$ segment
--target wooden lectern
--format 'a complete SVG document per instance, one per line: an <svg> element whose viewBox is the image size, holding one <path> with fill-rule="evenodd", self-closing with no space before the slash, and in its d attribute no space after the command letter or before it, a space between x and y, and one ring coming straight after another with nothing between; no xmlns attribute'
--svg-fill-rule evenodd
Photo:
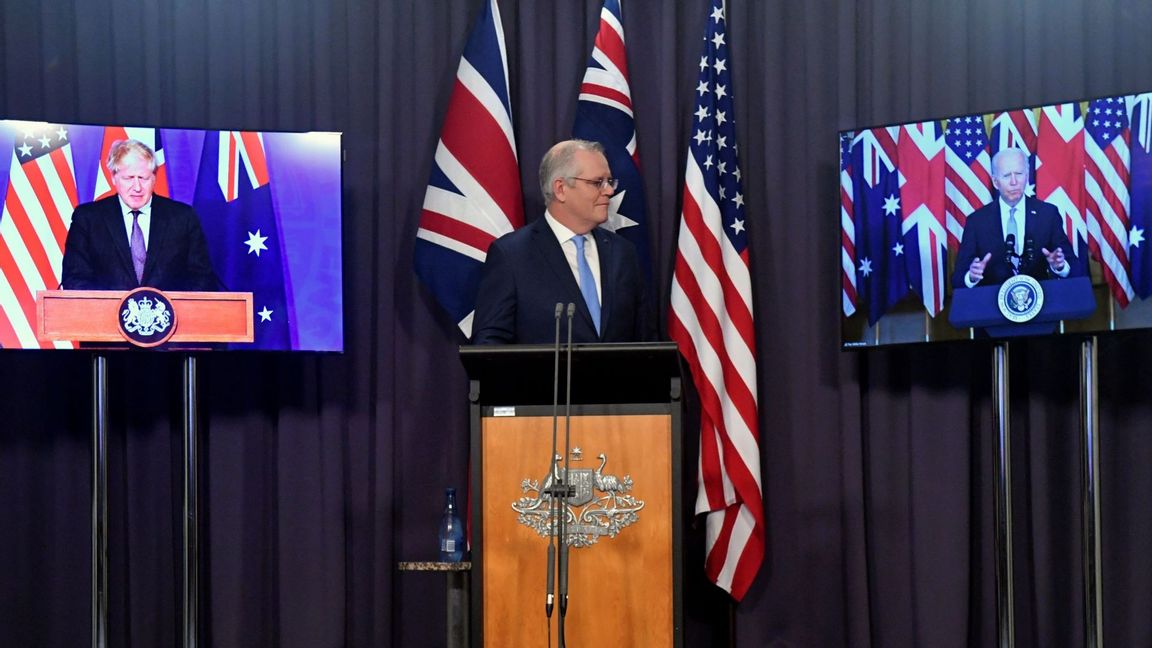
<svg viewBox="0 0 1152 648"><path fill-rule="evenodd" d="M37 292L37 337L42 341L127 342L119 330L119 305L128 291L55 290ZM173 343L188 342L253 342L254 336L252 292L184 292L174 291L162 293L172 301L177 317L177 329L168 341Z"/></svg>
<svg viewBox="0 0 1152 648"><path fill-rule="evenodd" d="M682 647L681 385L679 355L675 343L574 345L572 356L570 444L565 449L566 352L560 354L557 452L569 466L568 482L577 492L568 507L569 593L565 632L568 646ZM549 623L545 613L548 540L555 532L544 491L550 484L553 413L554 346L546 345L517 345L498 347L462 347L459 353L470 378L472 503L472 636L475 647L557 646L558 602Z"/></svg>

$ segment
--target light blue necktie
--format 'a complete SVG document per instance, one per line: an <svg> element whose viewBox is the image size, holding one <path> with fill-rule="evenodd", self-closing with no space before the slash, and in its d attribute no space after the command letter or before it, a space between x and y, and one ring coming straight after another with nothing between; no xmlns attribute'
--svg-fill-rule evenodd
<svg viewBox="0 0 1152 648"><path fill-rule="evenodd" d="M601 322L601 309L594 277L585 254L585 239L583 235L576 235L572 239L576 247L577 255L577 266L580 289L592 318L598 335L600 334Z"/></svg>

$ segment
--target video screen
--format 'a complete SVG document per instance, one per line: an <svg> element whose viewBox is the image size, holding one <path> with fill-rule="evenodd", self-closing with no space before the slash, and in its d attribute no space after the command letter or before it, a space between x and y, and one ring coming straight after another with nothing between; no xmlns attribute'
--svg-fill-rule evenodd
<svg viewBox="0 0 1152 648"><path fill-rule="evenodd" d="M0 120L0 150L9 157L0 167L4 204L0 220L0 348L67 349L89 345L50 333L65 312L80 313L89 308L144 286L186 297L175 307L178 316L184 302L195 305L173 328L191 340L202 315L210 326L237 326L248 335L207 337L213 350L343 351L341 133L224 131ZM122 314L137 328L158 327L167 316L153 298L143 297ZM109 319L60 323L64 330L91 328L98 337L122 315L112 303Z"/></svg>
<svg viewBox="0 0 1152 648"><path fill-rule="evenodd" d="M960 115L946 119L840 131L840 291L842 348L1031 335L1087 334L1152 326L1152 254L1148 254L1152 220L1152 93L1138 93L1017 109Z"/></svg>

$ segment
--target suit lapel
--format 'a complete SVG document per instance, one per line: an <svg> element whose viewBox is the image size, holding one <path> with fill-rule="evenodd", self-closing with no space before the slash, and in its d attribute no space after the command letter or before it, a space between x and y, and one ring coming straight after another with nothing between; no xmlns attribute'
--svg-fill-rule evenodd
<svg viewBox="0 0 1152 648"><path fill-rule="evenodd" d="M147 252L143 274L143 279L150 279L158 263L163 252L166 248L166 243L170 233L171 219L164 217L164 209L162 201L159 197L154 196L152 200Z"/></svg>
<svg viewBox="0 0 1152 648"><path fill-rule="evenodd" d="M579 315L594 332L592 319L567 259L565 252L545 218L542 217L533 223L533 249L537 250L543 258L543 265L551 270L555 280L554 285L561 287L564 294L557 296L557 300L567 303L575 303Z"/></svg>
<svg viewBox="0 0 1152 648"><path fill-rule="evenodd" d="M114 196L105 201L107 206L102 219L106 227L106 232L112 243L111 248L115 250L116 257L125 272L134 278L135 274L131 257L131 252L125 228L123 215L121 211L121 205L118 197Z"/></svg>

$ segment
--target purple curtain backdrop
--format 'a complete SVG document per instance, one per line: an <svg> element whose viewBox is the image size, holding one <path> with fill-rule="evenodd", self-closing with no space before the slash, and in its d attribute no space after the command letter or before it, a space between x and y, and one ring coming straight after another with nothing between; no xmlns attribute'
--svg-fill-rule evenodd
<svg viewBox="0 0 1152 648"><path fill-rule="evenodd" d="M460 50L481 0L413 1L92 2L50 0L0 4L0 116L65 122L162 124L182 127L343 131L346 156L344 179L344 355L216 355L203 358L203 637L215 646L442 646L443 593L441 579L396 571L396 561L431 559L442 487L466 483L466 383L456 357L457 333L413 276L411 250L428 171ZM688 646L967 646L995 644L990 347L978 343L839 352L837 129L1152 89L1152 5L1142 2L923 2L823 0L808 3L731 0L729 35L754 269L768 545L765 564L749 595L732 613L698 576L699 529L690 528ZM0 558L0 644L41 646L89 644L89 361L82 353L0 353ZM111 358L113 431L110 441L111 634L115 646L178 645L180 521L179 358L170 355L124 354ZM1082 646L1076 339L1012 343L1018 645ZM1152 490L1148 333L1099 338L1106 643L1127 646L1152 644L1149 494ZM660 305L666 304L698 52L708 3L626 0L623 10ZM600 2L502 2L522 181L530 189L540 154L571 130L577 90L595 31ZM543 206L526 190L526 214L535 219Z"/></svg>

